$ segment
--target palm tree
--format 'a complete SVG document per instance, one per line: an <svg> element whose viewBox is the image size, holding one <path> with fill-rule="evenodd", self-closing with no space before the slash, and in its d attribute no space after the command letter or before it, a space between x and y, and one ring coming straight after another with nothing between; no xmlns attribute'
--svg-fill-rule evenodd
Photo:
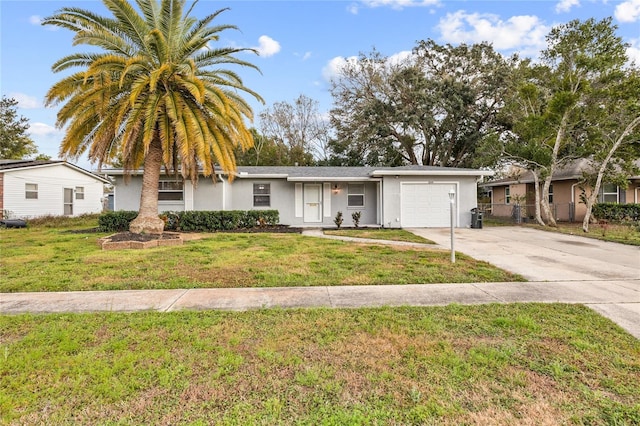
<svg viewBox="0 0 640 426"><path fill-rule="evenodd" d="M137 9L125 0L101 0L113 16L105 17L80 8L66 7L42 22L75 31L74 43L99 47L99 52L72 54L57 61L52 68L55 73L79 66L82 70L64 78L51 87L46 96L46 105L64 103L58 113L57 127L68 127L59 152L67 158L76 158L85 153L99 167L120 155L127 176L143 166L143 183L138 217L131 223L130 232L160 234L163 230L163 222L158 216L158 187L161 168L196 182L201 168L205 176L215 176L214 164L218 164L228 174L236 169L234 151L237 147L248 149L254 141L243 119L253 120L252 109L239 93L248 94L263 102L259 95L245 87L237 73L223 67L230 64L257 69L253 64L234 57L237 53L253 49L224 47L212 48L222 30L238 28L231 25L210 25L225 9L221 9L200 20L189 16L196 2L185 12L185 0L136 0Z"/></svg>

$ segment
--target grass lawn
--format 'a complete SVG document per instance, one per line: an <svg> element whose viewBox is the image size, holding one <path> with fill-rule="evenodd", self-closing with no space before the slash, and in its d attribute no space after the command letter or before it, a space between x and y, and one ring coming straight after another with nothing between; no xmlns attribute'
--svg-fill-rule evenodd
<svg viewBox="0 0 640 426"><path fill-rule="evenodd" d="M557 228L548 227L544 227L537 225L527 225L543 230L581 236L591 238L607 241L631 245L640 246L640 227L636 226L617 224L606 224L608 225L592 224L589 227L589 232L585 233L582 229L582 223L566 223L560 222Z"/></svg>
<svg viewBox="0 0 640 426"><path fill-rule="evenodd" d="M564 222L558 222L557 227L541 226L536 223L528 223L519 225L547 231L579 236L613 242L631 245L640 246L640 225L620 224L609 224L605 225L595 224L590 224L588 233L583 232L581 222L572 223ZM514 222L510 220L498 218L486 218L483 222L485 226L515 226Z"/></svg>
<svg viewBox="0 0 640 426"><path fill-rule="evenodd" d="M545 424L640 425L640 342L604 318L582 306L554 304L515 304L421 308L389 308L346 310L262 310L246 312L195 312L0 316L0 424L191 424L266 425L451 424Z"/></svg>
<svg viewBox="0 0 640 426"><path fill-rule="evenodd" d="M373 244L361 244L307 237L296 234L238 234L230 233L208 234L201 240L186 242L184 246L136 250L103 251L96 245L97 238L106 234L69 233L69 229L85 229L98 224L87 220L77 222L32 224L27 229L0 229L0 292L192 288L306 286L467 282L498 282L524 280L518 276L501 270L487 263L459 254L455 264L449 263L449 252L430 248L396 247Z"/></svg>
<svg viewBox="0 0 640 426"><path fill-rule="evenodd" d="M329 235L344 236L348 237L374 239L393 241L397 241L427 244L436 244L432 241L424 238L402 229L363 228L361 229L356 229L324 230L324 234Z"/></svg>

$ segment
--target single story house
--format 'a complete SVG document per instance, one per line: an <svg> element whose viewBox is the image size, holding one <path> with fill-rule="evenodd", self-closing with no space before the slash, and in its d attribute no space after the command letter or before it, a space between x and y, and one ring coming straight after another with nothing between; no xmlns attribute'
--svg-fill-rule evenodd
<svg viewBox="0 0 640 426"><path fill-rule="evenodd" d="M7 219L13 219L17 218L26 219L41 216L54 215L76 216L84 214L98 213L102 212L102 201L104 190L104 185L111 183L106 179L82 168L65 161L0 160L0 218Z"/></svg>
<svg viewBox="0 0 640 426"><path fill-rule="evenodd" d="M470 169L422 166L388 167L241 167L237 168L233 182L229 182L229 177L221 173L216 176L216 183L210 178L202 178L195 186L191 181L166 175L161 178L159 189L159 211L220 210L278 209L281 224L299 227L333 227L337 212L342 211L344 220L343 226L352 226L352 212L361 211L360 226L407 227L450 227L450 210L449 191L455 192L455 227L469 227L471 223L471 209L477 207L477 182L493 172ZM123 170L104 170L114 181L114 210L138 210L142 183L142 172L137 172L126 182Z"/></svg>
<svg viewBox="0 0 640 426"><path fill-rule="evenodd" d="M519 206L520 216L533 218L535 213L535 198L533 174L529 171L524 171L515 176L482 183L478 186L490 194L490 205L481 206L489 214L499 217L508 217L514 215L514 206ZM586 212L586 205L580 200L584 196L585 186L582 182L583 171L589 166L587 159L580 159L555 172L549 192L549 201L556 220L571 222L583 220ZM640 176L632 176L626 189L606 182L601 185L598 202L629 203L640 203Z"/></svg>

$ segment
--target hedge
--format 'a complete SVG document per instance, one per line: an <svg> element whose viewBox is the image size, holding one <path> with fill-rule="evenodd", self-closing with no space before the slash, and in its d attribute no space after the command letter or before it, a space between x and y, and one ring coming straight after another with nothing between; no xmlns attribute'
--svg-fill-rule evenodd
<svg viewBox="0 0 640 426"><path fill-rule="evenodd" d="M136 218L139 213L136 211L115 211L111 212L107 212L100 215L98 219L99 231L104 232L122 232L128 230L130 222Z"/></svg>
<svg viewBox="0 0 640 426"><path fill-rule="evenodd" d="M593 217L599 220L606 220L612 222L636 222L640 221L640 204L628 204L606 203L598 203L593 206L592 213Z"/></svg>
<svg viewBox="0 0 640 426"><path fill-rule="evenodd" d="M211 232L227 230L244 229L267 226L276 226L279 222L279 212L275 210L235 210L233 211L194 211L164 212L159 215L165 223L165 231L184 231ZM128 230L129 224L138 214L134 211L116 211L102 214L99 218L99 230L105 232L120 232Z"/></svg>

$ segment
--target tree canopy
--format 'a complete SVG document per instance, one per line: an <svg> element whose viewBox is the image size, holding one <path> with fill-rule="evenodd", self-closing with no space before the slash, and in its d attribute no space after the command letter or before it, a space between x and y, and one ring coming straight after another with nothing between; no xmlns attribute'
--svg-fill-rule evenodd
<svg viewBox="0 0 640 426"><path fill-rule="evenodd" d="M59 60L53 66L54 73L77 67L81 70L62 79L49 90L46 99L48 105L63 103L58 115L58 127L69 126L61 145L61 154L75 158L86 152L90 160L102 164L120 155L126 172L144 167L143 182L139 215L130 225L133 232L162 233L162 222L158 217L158 185L161 165L195 182L200 168L206 176L214 174L214 165L218 164L227 173L235 170L235 149L239 146L246 149L252 145L253 138L244 120L253 118L252 110L240 93L248 94L260 100L259 95L244 86L239 75L225 66L230 65L257 69L252 63L236 58L236 54L253 49L217 46L222 31L237 28L232 25L215 25L214 21L227 9L219 10L199 20L190 16L197 2L187 9L184 0L135 0L136 8L126 0L102 0L111 16L100 16L91 11L67 6L44 20L43 24L58 26L75 32L74 44L100 48L98 52L74 53Z"/></svg>
<svg viewBox="0 0 640 426"><path fill-rule="evenodd" d="M37 154L37 148L34 142L27 133L29 128L29 121L26 117L18 116L17 109L18 102L14 99L3 96L0 100L0 159L23 159L31 156Z"/></svg>
<svg viewBox="0 0 640 426"><path fill-rule="evenodd" d="M331 121L336 130L336 139L330 144L334 154L332 162L353 165L392 165L413 164L462 167L471 166L481 139L502 126L497 117L506 93L506 83L517 61L516 57L506 58L494 51L491 45L484 43L469 45L439 45L431 40L418 42L411 55L401 59L388 58L375 51L348 63L332 83L331 91L335 106L331 112Z"/></svg>

